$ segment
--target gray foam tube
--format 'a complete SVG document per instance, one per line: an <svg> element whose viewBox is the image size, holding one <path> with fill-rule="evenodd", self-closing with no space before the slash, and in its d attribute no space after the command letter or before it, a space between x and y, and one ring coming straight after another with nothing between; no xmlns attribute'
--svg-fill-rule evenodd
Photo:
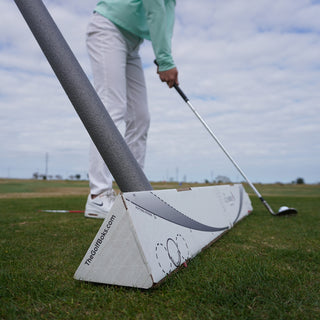
<svg viewBox="0 0 320 320"><path fill-rule="evenodd" d="M71 50L49 13L47 9L41 0L14 0L46 57L56 75L92 139L122 192L126 192L152 190L151 185L115 125L97 94Z"/></svg>

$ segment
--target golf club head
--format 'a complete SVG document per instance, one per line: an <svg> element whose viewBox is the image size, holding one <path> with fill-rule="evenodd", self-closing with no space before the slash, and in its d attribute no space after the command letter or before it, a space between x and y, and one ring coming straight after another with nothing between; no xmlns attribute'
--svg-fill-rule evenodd
<svg viewBox="0 0 320 320"><path fill-rule="evenodd" d="M294 215L298 213L296 209L294 208L290 208L286 206L282 206L276 214L277 216L290 215Z"/></svg>

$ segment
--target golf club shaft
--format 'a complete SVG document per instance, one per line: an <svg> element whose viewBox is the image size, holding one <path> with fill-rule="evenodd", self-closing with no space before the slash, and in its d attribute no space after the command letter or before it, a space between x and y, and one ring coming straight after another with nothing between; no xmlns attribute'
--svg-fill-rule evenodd
<svg viewBox="0 0 320 320"><path fill-rule="evenodd" d="M196 110L193 106L190 101L181 89L177 84L174 84L174 87L179 94L187 104L192 111L200 121L214 139L225 154L233 164L252 189L262 202L269 212L273 215L275 215L275 214L272 209L269 205L263 198L259 192L247 177L240 167L238 165L224 147L217 137L210 128L201 116Z"/></svg>

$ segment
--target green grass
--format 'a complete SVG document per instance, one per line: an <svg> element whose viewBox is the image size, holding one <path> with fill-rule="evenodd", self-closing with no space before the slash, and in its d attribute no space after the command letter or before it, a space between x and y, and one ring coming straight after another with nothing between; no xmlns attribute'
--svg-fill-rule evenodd
<svg viewBox="0 0 320 320"><path fill-rule="evenodd" d="M72 188L88 190L88 181L75 181L59 180L55 181L41 180L29 180L7 179L0 179L0 195L15 193L26 193L45 192L49 192L53 190L62 190Z"/></svg>
<svg viewBox="0 0 320 320"><path fill-rule="evenodd" d="M82 214L39 213L39 209L83 209L86 199L84 195L59 197L21 198L12 197L0 199L0 319L165 319L320 319L320 205L319 186L302 186L262 185L257 188L265 192L267 200L276 211L283 204L299 209L299 214L294 217L273 217L265 209L256 197L251 196L254 209L253 213L242 221L215 243L189 262L187 267L172 275L156 289L143 290L80 282L73 279L73 275L100 226L102 220L84 219ZM21 192L26 192L24 186L19 186ZM54 182L44 181L50 184Z"/></svg>

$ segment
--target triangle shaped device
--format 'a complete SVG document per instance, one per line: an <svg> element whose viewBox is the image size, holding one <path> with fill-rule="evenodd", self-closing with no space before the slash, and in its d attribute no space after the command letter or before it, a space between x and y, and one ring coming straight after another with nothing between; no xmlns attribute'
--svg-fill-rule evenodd
<svg viewBox="0 0 320 320"><path fill-rule="evenodd" d="M159 283L171 273L217 239L239 221L251 212L252 208L250 200L242 184L190 188L182 190L177 189L130 192L118 195L114 204L95 237L73 277L78 280L115 285L143 288L150 288Z"/></svg>

